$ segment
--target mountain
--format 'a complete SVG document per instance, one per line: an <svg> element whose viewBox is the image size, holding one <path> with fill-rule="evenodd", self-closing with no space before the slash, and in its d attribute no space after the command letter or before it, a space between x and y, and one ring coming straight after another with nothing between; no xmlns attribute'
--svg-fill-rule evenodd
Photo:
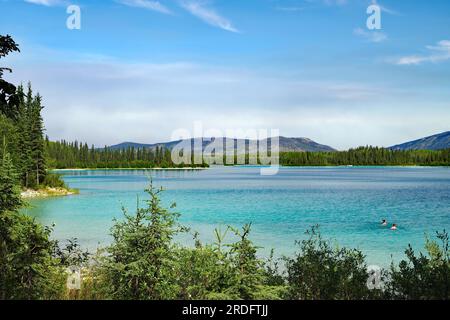
<svg viewBox="0 0 450 320"><path fill-rule="evenodd" d="M323 152L327 152L338 151L330 146L320 144L308 138L288 138L280 136L279 139L280 147L280 151L300 151Z"/></svg>
<svg viewBox="0 0 450 320"><path fill-rule="evenodd" d="M326 152L337 151L329 146L317 143L310 139L306 138L295 138L279 137L279 145L280 151L286 152L287 151L295 151L300 152L304 151L319 152ZM126 149L130 147L139 148L148 148L153 149L157 147L164 147L170 150L180 143L184 145L192 145L196 142L199 143L200 138L196 138L194 139L180 140L161 143L149 144L145 144L130 142L125 142L115 145L110 146L109 149L115 150ZM264 140L258 141L246 139L215 138L218 139L223 139L223 145L233 143L235 148L240 145L245 145L247 146L258 143L267 143ZM213 138L203 138L202 143L202 150L203 150L216 140ZM270 140L268 144L270 150Z"/></svg>
<svg viewBox="0 0 450 320"><path fill-rule="evenodd" d="M450 148L450 131L442 133L412 141L390 147L388 149L395 150L437 150L446 149Z"/></svg>

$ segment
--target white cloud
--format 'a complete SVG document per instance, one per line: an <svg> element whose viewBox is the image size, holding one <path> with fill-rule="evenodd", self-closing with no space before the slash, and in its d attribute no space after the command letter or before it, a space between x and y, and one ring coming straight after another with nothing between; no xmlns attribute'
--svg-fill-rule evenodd
<svg viewBox="0 0 450 320"><path fill-rule="evenodd" d="M277 9L275 10L289 12L295 12L302 11L306 8L302 7L298 7L294 6L288 7L279 6L275 8Z"/></svg>
<svg viewBox="0 0 450 320"><path fill-rule="evenodd" d="M388 38L386 34L382 32L378 31L367 31L361 28L357 28L354 30L354 34L360 36L364 38L368 41L375 43L383 42L384 41Z"/></svg>
<svg viewBox="0 0 450 320"><path fill-rule="evenodd" d="M429 62L436 63L445 61L450 60L450 40L443 40L438 42L436 46L428 46L426 47L429 52L427 55L414 55L406 56L398 58L395 62L398 65L417 65L421 64L425 62Z"/></svg>
<svg viewBox="0 0 450 320"><path fill-rule="evenodd" d="M24 1L30 3L34 4L48 6L52 6L57 5L62 3L62 1L58 0L26 0Z"/></svg>
<svg viewBox="0 0 450 320"><path fill-rule="evenodd" d="M324 0L324 2L328 5L345 5L349 2L346 0Z"/></svg>
<svg viewBox="0 0 450 320"><path fill-rule="evenodd" d="M305 0L305 2L312 3L321 3L330 6L336 6L334 5L340 6L348 4L348 0Z"/></svg>
<svg viewBox="0 0 450 320"><path fill-rule="evenodd" d="M115 0L120 3L128 6L142 8L162 13L169 14L171 13L170 9L165 6L158 1L148 0Z"/></svg>
<svg viewBox="0 0 450 320"><path fill-rule="evenodd" d="M232 24L230 21L220 15L215 11L211 8L205 6L204 2L196 0L190 0L188 1L181 1L181 6L190 13L195 16L207 23L211 25L222 29L227 31L234 32L240 32Z"/></svg>
<svg viewBox="0 0 450 320"><path fill-rule="evenodd" d="M396 11L383 5L377 2L379 1L376 0L372 0L372 4L378 5L382 11L392 15L398 15L400 14Z"/></svg>

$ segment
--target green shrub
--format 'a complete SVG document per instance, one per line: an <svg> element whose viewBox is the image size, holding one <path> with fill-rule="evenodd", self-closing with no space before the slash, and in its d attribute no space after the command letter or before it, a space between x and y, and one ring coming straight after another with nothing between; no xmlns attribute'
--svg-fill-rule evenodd
<svg viewBox="0 0 450 320"><path fill-rule="evenodd" d="M172 239L180 231L176 223L179 215L162 207L160 203L159 194L164 190L155 188L151 183L146 191L150 198L146 200L147 208L137 208L135 214L130 214L124 209L124 221L117 221L111 230L113 242L107 250L108 254L103 268L109 288L110 297L114 299L133 299L137 300L154 299L175 299L179 288L174 275L176 262Z"/></svg>
<svg viewBox="0 0 450 320"><path fill-rule="evenodd" d="M368 274L364 256L359 250L342 248L333 248L328 241L322 239L317 225L307 232L309 239L299 242L300 248L300 252L296 254L294 258L286 258L286 262L287 278L289 287L286 298L291 299L311 300L334 299L344 300L369 298L369 290L367 286Z"/></svg>
<svg viewBox="0 0 450 320"><path fill-rule="evenodd" d="M59 299L62 295L64 291L65 279L64 269L59 265L59 261L53 257L54 243L49 240L50 230L35 222L32 218L16 212L4 212L0 214L0 299Z"/></svg>
<svg viewBox="0 0 450 320"><path fill-rule="evenodd" d="M57 188L63 188L67 189L67 187L65 183L60 174L52 173L47 173L42 183L42 186L46 187Z"/></svg>
<svg viewBox="0 0 450 320"><path fill-rule="evenodd" d="M407 260L402 260L397 267L392 262L390 273L390 280L387 285L387 292L390 298L397 299L427 299L448 300L450 297L450 262L449 239L448 233L444 230L443 232L435 232L440 244L434 240L427 239L425 248L428 255L419 252L419 256L415 254L413 249L410 245L406 251Z"/></svg>

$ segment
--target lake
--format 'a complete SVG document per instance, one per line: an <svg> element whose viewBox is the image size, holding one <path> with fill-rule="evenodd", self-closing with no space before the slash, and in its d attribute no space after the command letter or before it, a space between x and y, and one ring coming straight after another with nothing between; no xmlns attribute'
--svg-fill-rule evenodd
<svg viewBox="0 0 450 320"><path fill-rule="evenodd" d="M136 207L137 197L145 199L144 189L152 176L155 186L162 186L167 189L163 196L163 204L177 203L176 211L181 213L181 223L199 232L203 241L213 242L213 229L218 228L225 230L227 225L239 226L252 222L252 239L261 248L261 255L266 256L273 247L277 256L293 254L296 250L295 240L305 239L304 231L313 225L319 224L324 236L343 246L359 248L366 254L369 263L387 266L393 257L396 261L403 256L404 249L411 243L416 249L423 249L425 234L434 235L435 230L450 229L450 168L408 167L283 167L276 176L260 176L259 167L237 167L213 167L206 170L184 171L107 170L60 171L69 187L81 190L79 195L30 201L32 206L25 211L47 225L56 224L53 237L60 240L76 237L83 246L92 250L99 246L107 245L111 239L109 233L113 218L122 218L121 207L127 207L131 213ZM400 227L396 232L380 225L381 219L387 219L389 224L396 223ZM177 241L192 245L191 238L186 235L178 237Z"/></svg>

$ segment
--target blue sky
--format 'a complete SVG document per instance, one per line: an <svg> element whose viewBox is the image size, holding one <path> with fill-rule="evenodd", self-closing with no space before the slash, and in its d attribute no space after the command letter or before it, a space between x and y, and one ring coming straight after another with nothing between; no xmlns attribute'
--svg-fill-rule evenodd
<svg viewBox="0 0 450 320"><path fill-rule="evenodd" d="M23 51L1 61L14 67L14 73L6 77L16 83L31 80L34 88L44 96L47 133L53 139L77 139L100 145L127 141L152 142L169 140L173 131L179 128L192 129L194 121L202 121L205 128L230 129L277 128L283 136L303 136L340 149L369 144L386 146L448 130L450 121L450 2L446 0L380 0L382 29L373 31L366 28L367 8L374 1L366 0L126 0L78 1L51 0L0 0L0 34L12 34ZM70 3L81 7L81 30L66 29L66 8Z"/></svg>

